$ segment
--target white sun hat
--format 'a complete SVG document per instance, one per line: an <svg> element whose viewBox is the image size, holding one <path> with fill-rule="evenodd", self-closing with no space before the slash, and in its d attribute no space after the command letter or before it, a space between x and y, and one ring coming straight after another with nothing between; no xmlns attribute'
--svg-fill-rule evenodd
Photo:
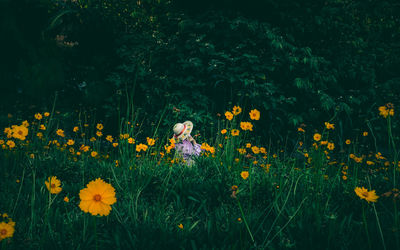
<svg viewBox="0 0 400 250"><path fill-rule="evenodd" d="M193 123L190 121L186 121L183 123L178 123L174 125L173 130L174 134L174 138L180 140L185 140L190 134L193 128Z"/></svg>

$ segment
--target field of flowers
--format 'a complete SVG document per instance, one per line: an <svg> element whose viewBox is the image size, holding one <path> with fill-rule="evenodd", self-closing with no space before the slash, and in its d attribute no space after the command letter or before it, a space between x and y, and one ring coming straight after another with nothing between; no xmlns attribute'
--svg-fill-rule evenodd
<svg viewBox="0 0 400 250"><path fill-rule="evenodd" d="M188 165L174 150L175 144L171 131L160 131L156 125L145 135L137 121L120 120L120 131L106 132L106 123L92 122L78 115L72 127L66 127L61 112L41 112L24 119L10 115L0 138L0 162L2 169L0 176L0 245L2 249L162 249L400 249L399 186L399 165L395 138L392 134L393 105L389 103L380 107L376 114L377 120L386 121L387 127L386 142L385 152L379 151L373 128L343 139L335 131L335 119L323 122L318 130L308 131L306 125L298 127L297 145L293 148L277 147L274 143L251 135L255 129L264 129L258 121L262 115L257 109L245 110L236 105L222 117L214 137L201 141L203 152L193 165Z"/></svg>

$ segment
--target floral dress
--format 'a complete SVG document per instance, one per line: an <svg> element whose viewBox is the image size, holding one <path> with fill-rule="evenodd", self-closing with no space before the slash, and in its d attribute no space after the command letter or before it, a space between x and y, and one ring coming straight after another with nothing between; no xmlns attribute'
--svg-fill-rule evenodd
<svg viewBox="0 0 400 250"><path fill-rule="evenodd" d="M194 142L195 143L190 142L191 137L189 137L184 140L180 141L175 144L175 149L177 153L181 155L188 165L192 165L194 161L193 161L196 157L200 156L201 152L202 152L201 145Z"/></svg>

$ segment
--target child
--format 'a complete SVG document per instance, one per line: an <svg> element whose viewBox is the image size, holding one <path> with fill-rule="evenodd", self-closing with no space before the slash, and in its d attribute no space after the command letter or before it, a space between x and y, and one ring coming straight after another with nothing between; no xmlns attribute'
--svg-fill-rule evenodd
<svg viewBox="0 0 400 250"><path fill-rule="evenodd" d="M195 139L190 135L191 132L193 127L193 123L189 121L185 121L184 123L179 123L175 124L173 128L175 142L175 149L177 153L181 155L188 165L192 165L194 163L193 159L198 156L199 156L202 150L201 145L196 143Z"/></svg>

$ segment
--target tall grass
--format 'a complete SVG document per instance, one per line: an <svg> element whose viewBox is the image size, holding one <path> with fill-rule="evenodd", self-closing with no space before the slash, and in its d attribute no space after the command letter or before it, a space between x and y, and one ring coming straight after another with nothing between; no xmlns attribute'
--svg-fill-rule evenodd
<svg viewBox="0 0 400 250"><path fill-rule="evenodd" d="M159 126L162 118L155 122L155 126L149 130L140 129L139 115L131 110L128 118L121 118L119 131L113 135L113 142L105 140L106 134L97 137L95 132L104 130L95 129L97 122L87 122L88 117L78 114L68 118L77 122L64 127L65 118L53 110L50 115L39 120L29 119L29 136L24 140L4 137L0 157L2 169L0 187L0 212L7 213L16 223L14 237L1 240L2 249L40 249L44 248L75 249L107 249L111 247L119 249L376 249L398 249L398 186L396 179L398 172L395 138L392 133L390 115L388 121L389 140L392 149L390 155L379 157L355 139L349 144L338 145L335 129L320 128L322 138L318 141L313 139L314 131L299 132L297 145L293 148L275 148L272 142L257 141L251 132L240 128L240 121L250 121L257 130L263 126L250 119L244 111L231 120L221 119L219 130L203 146L206 150L193 165L187 166L173 149L168 153L167 147L170 143L170 131L162 131ZM116 189L117 202L113 206L109 216L96 217L79 210L79 193L87 183L96 178L102 178ZM376 191L380 197L376 203L361 200L354 192L355 187L363 186ZM43 182L50 176L56 176L62 181L62 191L58 194L50 194ZM147 144L146 137L154 138L157 143L138 153L136 146L141 143ZM8 140L16 141L16 147L11 148L6 144ZM64 129L65 137L57 136L57 129ZM330 150L324 142L335 143L335 148ZM232 129L239 129L239 136L231 136ZM87 145L91 148L86 153L80 145ZM250 176L245 179L240 175L246 170ZM69 138L75 141L74 145L67 145ZM129 137L136 139L134 144L128 142ZM20 122L11 119L9 126ZM40 130L40 124L46 125L46 130ZM73 133L74 125L80 130ZM228 133L222 134L221 129L226 129ZM42 132L43 136L39 138L37 132ZM99 153L93 157L92 152Z"/></svg>

